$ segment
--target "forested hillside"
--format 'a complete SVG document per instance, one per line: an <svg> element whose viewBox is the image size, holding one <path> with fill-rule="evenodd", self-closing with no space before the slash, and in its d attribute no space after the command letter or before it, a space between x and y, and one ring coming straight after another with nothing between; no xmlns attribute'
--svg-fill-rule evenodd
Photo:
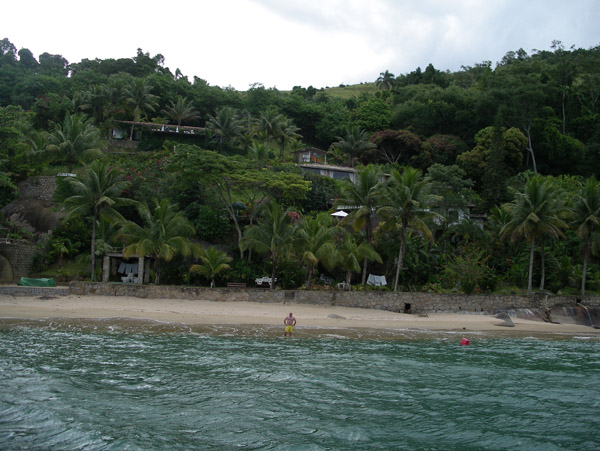
<svg viewBox="0 0 600 451"><path fill-rule="evenodd" d="M107 249L123 249L126 255L143 254L155 256L154 277L155 283L223 284L228 281L252 283L253 278L270 275L283 288L307 287L331 279L362 289L369 274L386 275L389 288L460 291L524 290L579 291L600 289L600 235L600 187L596 179L600 170L600 49L566 49L557 41L546 51L509 51L500 62L479 62L455 72L445 72L430 65L397 76L386 70L368 84L324 89L298 86L286 93L257 84L242 92L169 70L162 55L151 56L140 49L132 58L68 62L60 55L35 55L5 39L0 42L0 206L9 206L17 195L16 183L28 176L75 172L76 177L61 178L55 200L66 216L61 226L40 239L39 270L57 271L78 255L101 257ZM292 160L293 152L309 147L327 150L327 163L356 169L357 184L305 172ZM34 240L37 231L3 218L5 233ZM341 207L350 215L340 221L329 214Z"/></svg>

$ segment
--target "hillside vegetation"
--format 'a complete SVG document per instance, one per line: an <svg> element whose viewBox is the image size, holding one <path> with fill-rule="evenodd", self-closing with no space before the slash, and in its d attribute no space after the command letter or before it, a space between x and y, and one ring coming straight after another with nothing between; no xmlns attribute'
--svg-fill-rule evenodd
<svg viewBox="0 0 600 451"><path fill-rule="evenodd" d="M347 287L367 289L368 274L385 275L389 285L383 289L478 292L501 290L580 292L599 289L600 163L600 48L566 49L556 40L549 49L528 54L521 49L508 52L499 63L479 62L455 72L444 72L430 65L397 76L386 70L373 82L322 89L298 86L286 93L256 84L243 93L165 68L164 57L139 51L131 58L67 62L62 56L44 53L37 57L6 39L0 41L0 204L8 212L17 195L16 183L31 175L73 173L75 177L61 177L54 201L65 218L51 235L4 216L3 233L39 242L38 270L89 278L99 278L99 261L107 250L153 256L152 279L155 283L221 285L268 276L277 280L277 287L329 289L323 281L345 282ZM294 152L309 147L328 151L327 163L355 169L357 184L304 171L292 159ZM341 206L350 215L339 221L330 214ZM78 275L72 271L74 261L80 262Z"/></svg>

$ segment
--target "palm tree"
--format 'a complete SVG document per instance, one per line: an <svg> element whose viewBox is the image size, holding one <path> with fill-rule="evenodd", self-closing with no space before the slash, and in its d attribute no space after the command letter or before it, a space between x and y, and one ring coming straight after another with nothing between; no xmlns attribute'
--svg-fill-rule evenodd
<svg viewBox="0 0 600 451"><path fill-rule="evenodd" d="M28 135L26 141L30 144L31 149L29 153L30 155L41 154L47 152L48 142L50 134L42 129L42 131L36 130L31 130Z"/></svg>
<svg viewBox="0 0 600 451"><path fill-rule="evenodd" d="M98 124L102 122L104 118L106 101L104 85L95 85L89 90L83 92L80 109L84 111L89 111L91 116L96 124Z"/></svg>
<svg viewBox="0 0 600 451"><path fill-rule="evenodd" d="M212 246L200 253L200 259L202 263L193 265L189 268L191 273L198 273L211 279L210 289L215 288L215 277L223 271L231 269L229 263L233 260L224 252L219 250Z"/></svg>
<svg viewBox="0 0 600 451"><path fill-rule="evenodd" d="M88 161L94 158L101 156L106 145L106 141L101 138L99 130L84 116L80 114L75 114L71 115L67 115L62 123L52 123L53 131L48 135L47 144L47 151L51 154L59 155L61 158L65 158L69 167L69 172L73 171L73 164L82 161Z"/></svg>
<svg viewBox="0 0 600 451"><path fill-rule="evenodd" d="M585 295L587 267L591 248L591 239L594 234L600 230L600 183L594 178L589 178L580 187L579 193L576 195L573 207L574 218L573 225L577 227L576 232L579 237L583 240L582 250L583 258L583 267L581 285L581 295Z"/></svg>
<svg viewBox="0 0 600 451"><path fill-rule="evenodd" d="M104 116L105 118L105 124L110 139L110 135L114 126L115 117L124 110L127 100L127 96L124 82L121 78L111 77L106 85L104 85L104 96L106 100Z"/></svg>
<svg viewBox="0 0 600 451"><path fill-rule="evenodd" d="M376 148L377 146L369 140L369 134L357 126L352 126L347 128L344 137L337 137L337 142L333 143L332 147L349 155L352 168L354 166L355 158L360 156L364 152Z"/></svg>
<svg viewBox="0 0 600 451"><path fill-rule="evenodd" d="M372 246L365 242L358 244L352 235L346 234L339 245L335 254L336 262L336 266L345 271L346 275L346 281L345 288L350 292L351 286L352 272L360 273L361 267L359 263L362 259L365 263L371 261L382 262L380 255L374 250Z"/></svg>
<svg viewBox="0 0 600 451"><path fill-rule="evenodd" d="M282 117L277 132L276 137L279 142L280 148L280 159L283 158L284 149L286 145L291 143L297 140L303 136L297 133L300 129L287 117Z"/></svg>
<svg viewBox="0 0 600 451"><path fill-rule="evenodd" d="M118 244L117 238L119 230L122 224L118 222L113 221L108 218L101 216L99 219L97 226L96 241L96 253L103 254L107 252L115 252Z"/></svg>
<svg viewBox="0 0 600 451"><path fill-rule="evenodd" d="M268 150L266 144L260 143L254 140L253 139L248 151L248 157L259 164L259 166L264 167L268 159Z"/></svg>
<svg viewBox="0 0 600 451"><path fill-rule="evenodd" d="M271 137L275 137L279 135L284 118L274 107L270 106L259 116L257 123L258 128L265 133L267 144Z"/></svg>
<svg viewBox="0 0 600 451"><path fill-rule="evenodd" d="M385 90L389 90L392 88L395 77L393 73L391 73L387 70L384 72L380 73L380 76L376 79L376 84L380 89Z"/></svg>
<svg viewBox="0 0 600 451"><path fill-rule="evenodd" d="M398 256L394 286L394 291L397 291L400 276L403 266L406 249L406 235L408 230L412 229L428 240L433 241L433 236L424 219L442 216L429 210L429 207L440 197L428 194L428 182L422 176L420 171L407 166L402 173L396 170L392 170L390 182L387 188L386 199L387 203L376 211L386 222L387 226L391 225L400 232L400 248Z"/></svg>
<svg viewBox="0 0 600 451"><path fill-rule="evenodd" d="M133 255L144 256L154 257L155 285L160 283L161 262L170 262L176 254L186 256L199 253L199 247L188 239L195 233L194 228L180 211L166 199L159 201L154 199L152 209L146 204L141 204L138 210L144 224L144 228L133 222L127 222L121 229L120 236L127 245L123 250L124 257L128 258Z"/></svg>
<svg viewBox="0 0 600 451"><path fill-rule="evenodd" d="M241 123L234 111L231 107L223 107L218 110L214 116L211 116L207 124L208 130L214 135L218 137L220 147L222 148L234 142L240 138L245 130L245 126Z"/></svg>
<svg viewBox="0 0 600 451"><path fill-rule="evenodd" d="M157 105L157 96L151 93L152 86L142 78L134 78L129 84L125 90L126 99L133 111L133 120L130 137L132 141L135 122L139 122L143 118L147 118L148 112L154 112Z"/></svg>
<svg viewBox="0 0 600 451"><path fill-rule="evenodd" d="M251 248L259 253L268 254L272 262L271 289L274 289L276 272L278 263L289 254L295 239L296 231L296 227L292 220L292 211L288 209L284 211L277 203L273 201L265 208L266 216L262 222L256 225L248 226L244 232L244 236L241 241L243 248Z"/></svg>
<svg viewBox="0 0 600 451"><path fill-rule="evenodd" d="M328 153L328 161L331 163L343 164L347 161L346 154L333 143L329 148Z"/></svg>
<svg viewBox="0 0 600 451"><path fill-rule="evenodd" d="M358 182L355 184L348 181L343 187L340 199L336 202L336 206L352 209L352 212L345 218L343 222L353 224L355 230L364 229L367 243L372 245L373 239L373 216L376 208L379 204L385 183L381 169L377 166L369 165L357 172ZM367 261L365 260L363 267L362 285L366 284L367 274Z"/></svg>
<svg viewBox="0 0 600 451"><path fill-rule="evenodd" d="M122 216L116 211L117 207L135 204L133 200L120 197L124 189L128 187L128 182L122 181L119 173L115 168L110 168L104 163L96 160L87 167L85 178L66 178L76 194L64 200L64 205L69 210L65 220L69 220L74 217L92 217L92 232L90 249L91 263L91 280L94 281L95 275L95 257L96 235L97 226L100 215L123 220Z"/></svg>
<svg viewBox="0 0 600 451"><path fill-rule="evenodd" d="M329 214L325 213L314 217L307 217L301 222L298 231L298 238L296 246L304 264L307 269L307 277L306 288L310 289L312 277L315 267L321 262L331 269L334 265L336 247L334 241L334 233L336 228L331 226Z"/></svg>
<svg viewBox="0 0 600 451"><path fill-rule="evenodd" d="M501 229L501 236L510 236L512 240L523 239L527 240L530 245L529 272L527 294L532 295L534 251L536 243L548 236L559 238L564 238L563 230L568 228L568 224L561 218L567 210L559 191L550 178L545 178L537 174L527 180L524 190L516 193L513 201L505 205L510 215L510 221Z"/></svg>
<svg viewBox="0 0 600 451"><path fill-rule="evenodd" d="M171 99L170 106L166 108L165 112L169 118L176 122L178 127L181 126L182 122L188 120L193 119L198 117L197 113L192 106L185 97L179 96L175 104Z"/></svg>

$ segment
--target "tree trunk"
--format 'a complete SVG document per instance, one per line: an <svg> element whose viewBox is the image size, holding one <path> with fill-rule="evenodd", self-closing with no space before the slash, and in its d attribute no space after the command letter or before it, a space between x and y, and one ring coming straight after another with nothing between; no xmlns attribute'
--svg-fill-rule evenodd
<svg viewBox="0 0 600 451"><path fill-rule="evenodd" d="M584 255L583 266L582 274L581 287L581 295L583 296L585 295L586 283L586 277L588 260L589 250L589 238L586 238L585 243Z"/></svg>
<svg viewBox="0 0 600 451"><path fill-rule="evenodd" d="M130 135L130 141L134 140L133 139L134 127L135 121L135 119L132 123Z"/></svg>
<svg viewBox="0 0 600 451"><path fill-rule="evenodd" d="M566 133L566 104L567 90L566 85L563 90L562 101L562 134L565 135Z"/></svg>
<svg viewBox="0 0 600 451"><path fill-rule="evenodd" d="M403 262L405 254L406 247L405 242L405 230L403 226L401 233L401 244L398 257L398 261L397 265L396 274L394 285L394 292L397 292L397 290L400 274L403 268Z"/></svg>
<svg viewBox="0 0 600 451"><path fill-rule="evenodd" d="M545 284L545 252L544 247L542 242L541 255L541 277L539 290L544 290Z"/></svg>
<svg viewBox="0 0 600 451"><path fill-rule="evenodd" d="M91 254L91 281L94 282L95 280L95 251L96 229L96 224L98 213L97 207L94 207L93 220L92 229L91 248L90 246Z"/></svg>
<svg viewBox="0 0 600 451"><path fill-rule="evenodd" d="M346 276L346 284L344 288L344 290L350 291L351 289L351 285L352 271L347 271Z"/></svg>
<svg viewBox="0 0 600 451"><path fill-rule="evenodd" d="M274 258L273 261L272 271L271 278L270 286L270 290L274 290L275 286L275 278L277 262L277 258Z"/></svg>
<svg viewBox="0 0 600 451"><path fill-rule="evenodd" d="M160 259L156 257L154 266L155 268L155 279L154 283L155 285L159 285L160 279Z"/></svg>
<svg viewBox="0 0 600 451"><path fill-rule="evenodd" d="M528 144L527 149L530 154L532 158L533 169L535 174L537 174L537 167L533 148L532 144L531 135L530 128L531 130L531 125L528 125L525 129L527 134Z"/></svg>
<svg viewBox="0 0 600 451"><path fill-rule="evenodd" d="M219 183L216 184L218 194L222 202L224 203L229 214L234 223L235 228L238 236L238 246L240 253L240 259L243 259L244 253L241 243L242 233L235 211L232 206L232 199L226 179L223 185Z"/></svg>
<svg viewBox="0 0 600 451"><path fill-rule="evenodd" d="M535 239L533 238L532 237L531 244L529 263L529 270L528 283L527 294L529 297L532 293L533 270L534 254L535 243Z"/></svg>
<svg viewBox="0 0 600 451"><path fill-rule="evenodd" d="M365 234L367 243L372 246L372 233L371 214L368 214L366 218L365 227ZM368 268L368 260L366 257L363 262L363 270L361 283L363 287L366 285Z"/></svg>
<svg viewBox="0 0 600 451"><path fill-rule="evenodd" d="M214 276L211 280L210 288L213 289L215 288L215 283Z"/></svg>
<svg viewBox="0 0 600 451"><path fill-rule="evenodd" d="M242 232L234 209L230 205L226 207L234 223L234 226L236 230L238 237L238 248L240 252L240 259L243 259L244 255L244 252L241 244Z"/></svg>
<svg viewBox="0 0 600 451"><path fill-rule="evenodd" d="M307 281L306 286L308 291L310 289L312 276L313 272L313 267L311 264L307 269Z"/></svg>

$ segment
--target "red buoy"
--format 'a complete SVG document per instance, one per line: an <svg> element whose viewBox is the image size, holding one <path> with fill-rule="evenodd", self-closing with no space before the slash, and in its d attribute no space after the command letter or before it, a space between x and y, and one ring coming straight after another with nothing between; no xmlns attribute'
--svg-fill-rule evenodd
<svg viewBox="0 0 600 451"><path fill-rule="evenodd" d="M464 338L463 337L460 343L461 346L466 346L470 344L470 341L468 339Z"/></svg>

